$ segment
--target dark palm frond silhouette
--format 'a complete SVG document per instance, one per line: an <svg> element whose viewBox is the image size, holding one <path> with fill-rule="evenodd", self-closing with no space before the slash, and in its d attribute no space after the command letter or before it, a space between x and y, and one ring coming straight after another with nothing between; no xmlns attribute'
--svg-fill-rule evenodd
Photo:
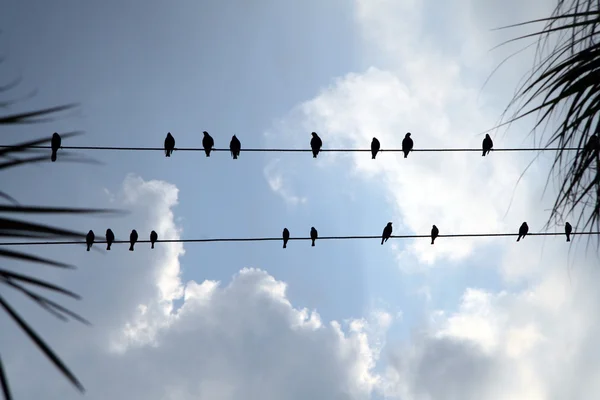
<svg viewBox="0 0 600 400"><path fill-rule="evenodd" d="M539 31L512 39L508 42L531 38L537 38L534 66L516 92L504 113L514 107L516 110L509 120L500 125L505 125L532 114L537 114L532 133L543 124L542 146L559 148L549 173L546 189L553 175L558 180L558 193L545 227L558 222L566 215L573 213L578 214L576 225L579 231L600 229L600 156L598 150L590 149L588 145L591 137L600 132L600 2L592 0L559 0L550 17L525 22L500 28L504 29L536 23L544 23L544 27ZM573 155L563 149L570 147L581 148ZM557 127L546 134L547 126L557 121Z"/></svg>
<svg viewBox="0 0 600 400"><path fill-rule="evenodd" d="M64 376L80 391L84 393L84 388L75 376L33 328L21 317L19 313L2 295L2 291L9 288L19 292L59 319L65 321L71 318L89 325L87 320L70 310L38 293L36 289L48 290L76 299L81 298L71 291L35 277L18 273L0 266L0 310L4 310ZM61 238L84 239L84 233L22 219L19 215L60 214L74 214L113 213L117 210L96 209L61 208L38 206L21 206L15 198L0 190L0 198L11 204L0 204L0 238L31 238L40 239ZM7 169L31 163L50 162L50 152L41 152L37 149L26 148L30 145L48 143L52 140L49 134L48 137L20 143L15 147L0 149L0 173L8 173ZM52 122L59 112L75 108L75 103L23 113L0 115L0 130L6 126ZM3 247L0 251L0 260L6 263L15 260L40 264L53 267L74 269L75 267L61 262L40 257L30 253L10 250ZM6 400L12 399L8 378L9 375L0 356L0 385L3 396ZM20 79L0 87L0 93L11 89L19 83ZM60 133L63 138L76 135L81 132ZM6 109L15 102L6 101L0 104ZM85 162L85 159L71 159L71 161ZM68 157L64 157L64 161L68 161Z"/></svg>

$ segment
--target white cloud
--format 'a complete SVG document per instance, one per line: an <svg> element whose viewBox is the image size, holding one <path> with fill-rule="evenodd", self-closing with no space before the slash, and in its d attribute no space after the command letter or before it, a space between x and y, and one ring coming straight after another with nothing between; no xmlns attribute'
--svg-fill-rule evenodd
<svg viewBox="0 0 600 400"><path fill-rule="evenodd" d="M305 204L307 201L307 197L293 194L293 190L287 180L284 176L284 172L278 168L281 160L279 159L273 159L264 169L264 174L271 189L274 192L283 198L286 203L293 206L300 204ZM288 171L287 175L289 175Z"/></svg>
<svg viewBox="0 0 600 400"><path fill-rule="evenodd" d="M159 243L153 251L147 244L138 244L132 254L125 245L115 245L111 253L76 251L71 254L76 264L87 266L75 274L62 276L62 284L85 294L82 313L95 324L92 328L76 326L66 330L63 324L45 323L42 333L86 385L88 399L124 398L165 399L308 399L367 399L380 387L381 379L373 370L385 341L385 334L393 319L385 311L374 311L369 319L351 319L343 323L323 321L317 312L292 306L286 294L287 285L262 270L243 268L226 286L217 281L181 281L180 258L184 253L181 243ZM126 206L133 211L124 222L136 228L142 237L153 228L164 238L180 238L181 230L174 222L173 208L178 204L178 187L163 181L150 181L131 175L126 178L119 193L112 195L116 207ZM78 394L45 363L29 365L18 361L32 348L27 342L3 350L17 398L80 398ZM129 227L117 219L109 223L119 239L129 234ZM17 330L8 332L3 340L17 344L24 338ZM174 311L174 301L183 301L183 305ZM35 384L31 385L30 374L36 375Z"/></svg>

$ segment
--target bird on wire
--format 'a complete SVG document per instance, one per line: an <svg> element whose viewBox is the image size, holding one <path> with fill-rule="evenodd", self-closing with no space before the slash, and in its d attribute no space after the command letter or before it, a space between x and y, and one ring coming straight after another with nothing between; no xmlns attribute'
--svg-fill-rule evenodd
<svg viewBox="0 0 600 400"><path fill-rule="evenodd" d="M381 245L382 245L391 237L393 230L392 226L392 222L388 222L383 231L382 236Z"/></svg>
<svg viewBox="0 0 600 400"><path fill-rule="evenodd" d="M61 140L62 142L60 135L56 132L54 132L51 139L51 162L55 162L57 158L57 152L61 146Z"/></svg>
<svg viewBox="0 0 600 400"><path fill-rule="evenodd" d="M406 133L405 137L402 142L402 150L404 154L404 158L408 158L407 157L410 151L412 151L414 144L413 140L411 138L411 133L409 132L407 133Z"/></svg>
<svg viewBox="0 0 600 400"><path fill-rule="evenodd" d="M290 233L288 229L286 228L285 227L282 234L283 240L283 247L284 249L287 247L287 243L290 237Z"/></svg>
<svg viewBox="0 0 600 400"><path fill-rule="evenodd" d="M172 136L170 132L168 132L164 142L164 146L165 154L166 157L170 157L174 150L175 146L175 140L173 136Z"/></svg>
<svg viewBox="0 0 600 400"><path fill-rule="evenodd" d="M206 154L206 157L209 157L211 151L214 146L214 140L207 131L203 131L203 135L204 135L202 142L202 144Z"/></svg>

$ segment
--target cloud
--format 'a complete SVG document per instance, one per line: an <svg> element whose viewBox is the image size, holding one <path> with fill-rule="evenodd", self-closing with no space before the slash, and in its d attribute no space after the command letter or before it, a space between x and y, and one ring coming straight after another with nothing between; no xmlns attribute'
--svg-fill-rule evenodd
<svg viewBox="0 0 600 400"><path fill-rule="evenodd" d="M279 167L281 160L279 159L273 159L264 169L264 174L271 190L283 198L286 203L293 206L300 204L305 204L307 201L307 197L295 195L287 178L284 178L284 172ZM288 170L286 175L291 175Z"/></svg>
<svg viewBox="0 0 600 400"><path fill-rule="evenodd" d="M505 291L496 293L472 288L466 290L457 312L447 314L438 310L436 320L423 334L414 336L411 345L395 352L388 373L388 395L411 399L493 399L522 398L533 399L596 398L600 393L597 377L600 366L600 354L595 343L600 330L600 320L597 316L597 308L600 298L595 283L600 276L598 271L587 270L574 274L572 281L565 279L564 262L567 258L551 251L541 262L546 268L546 276L527 289L516 292Z"/></svg>
<svg viewBox="0 0 600 400"><path fill-rule="evenodd" d="M87 399L126 398L163 399L299 399L316 398L339 399L368 399L380 386L382 378L373 371L385 342L385 335L394 318L382 310L374 311L368 319L351 319L342 323L323 321L317 312L293 306L286 295L287 285L260 269L243 268L225 285L218 281L182 281L180 259L185 254L182 243L161 243L152 251L147 244L137 244L135 252L129 252L126 245L115 245L111 253L76 251L64 254L76 264L86 266L74 274L59 275L59 283L86 295L78 311L92 321L93 327L72 326L68 328L40 313L32 319L43 323L41 332L85 384ZM116 207L126 207L132 211L125 221L99 221L99 225L110 224L119 239L128 235L130 227L135 227L143 238L153 227L162 238L175 239L181 236L181 228L176 225L174 209L178 202L178 189L174 184L156 180L147 181L131 174L124 181L120 192L110 195ZM24 364L22 358L38 360L40 356L15 328L3 332L3 341L15 344L3 352L17 398L28 399L45 397L68 399L81 397L46 363ZM36 376L35 385L29 380L32 374ZM177 308L173 307L176 301L183 304Z"/></svg>

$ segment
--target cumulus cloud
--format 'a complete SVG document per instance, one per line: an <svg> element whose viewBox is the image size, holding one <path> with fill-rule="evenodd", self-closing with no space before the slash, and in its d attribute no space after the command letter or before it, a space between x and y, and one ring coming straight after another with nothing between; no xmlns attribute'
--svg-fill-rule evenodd
<svg viewBox="0 0 600 400"><path fill-rule="evenodd" d="M307 202L307 197L295 195L291 186L287 178L284 178L284 175L290 176L290 171L283 172L279 167L281 160L279 159L273 159L264 169L264 174L271 190L280 196L288 204L294 206L299 204L303 204Z"/></svg>
<svg viewBox="0 0 600 400"><path fill-rule="evenodd" d="M317 311L293 306L286 295L287 285L260 269L242 268L227 285L217 281L182 281L180 263L184 251L181 243L159 243L154 251L139 243L134 253L126 251L126 245L114 245L108 264L103 252L72 252L73 263L87 266L76 274L65 275L60 283L86 294L80 312L95 324L92 328L76 326L66 330L63 324L44 323L43 334L85 384L88 399L125 398L166 399L299 399L316 398L339 399L366 399L381 386L381 378L374 370L393 318L384 311L376 311L367 319L354 319L342 322L322 320ZM164 238L175 239L180 237L181 229L175 222L174 208L178 202L178 188L170 183L129 175L118 193L109 193L116 206L132 210L125 223L117 219L110 222L118 238L124 238L134 226L142 237L153 228ZM19 361L33 349L23 344L2 351L7 362L17 398L80 398L78 394L45 363L30 365ZM3 340L16 344L23 339L18 331L3 332ZM29 379L32 373L37 376L34 386ZM178 309L173 306L176 301L183 303Z"/></svg>

